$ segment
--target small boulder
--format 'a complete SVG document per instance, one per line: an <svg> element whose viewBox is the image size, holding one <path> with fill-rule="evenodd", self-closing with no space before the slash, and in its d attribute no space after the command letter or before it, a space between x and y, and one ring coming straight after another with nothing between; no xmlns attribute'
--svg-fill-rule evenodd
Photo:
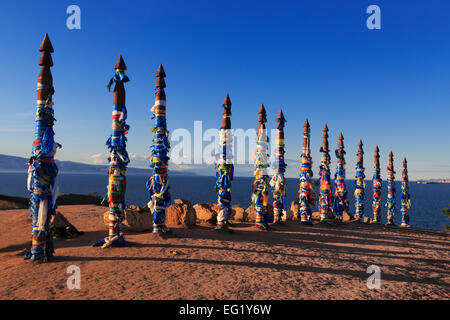
<svg viewBox="0 0 450 320"><path fill-rule="evenodd" d="M218 208L217 204L203 203L198 203L193 206L194 210L195 210L197 219L201 221L202 222L207 222L213 224L217 223L217 218Z"/></svg>
<svg viewBox="0 0 450 320"><path fill-rule="evenodd" d="M197 217L196 212L193 207L190 201L182 199L175 199L173 205L169 206L166 211L166 224L173 227L180 226L180 225L185 228L188 228L196 224Z"/></svg>
<svg viewBox="0 0 450 320"><path fill-rule="evenodd" d="M299 202L298 204L297 200L293 200L295 201L292 201L291 206L289 211L291 212L292 216L293 219L300 220L299 211Z"/></svg>
<svg viewBox="0 0 450 320"><path fill-rule="evenodd" d="M122 226L124 230L137 232L141 232L145 231L152 230L153 226L152 216L149 208L145 207L140 208L134 205L131 205L124 210L124 219L122 222ZM104 222L107 227L109 226L109 211L104 212Z"/></svg>
<svg viewBox="0 0 450 320"><path fill-rule="evenodd" d="M236 206L232 206L232 219L235 220L243 222L247 221L247 214L245 210L240 206L238 205L234 205Z"/></svg>
<svg viewBox="0 0 450 320"><path fill-rule="evenodd" d="M73 238L77 236L81 235L85 232L81 232L76 229L60 212L56 212L56 214L51 218L50 227L50 231L52 235L63 238Z"/></svg>
<svg viewBox="0 0 450 320"><path fill-rule="evenodd" d="M131 205L125 209L124 213L125 215L125 219L122 223L128 231L142 232L145 231L152 230L153 224L152 215L148 207L143 207L141 208L137 206Z"/></svg>
<svg viewBox="0 0 450 320"><path fill-rule="evenodd" d="M141 208L135 205L131 205L127 208L130 210L136 211L140 212L141 210Z"/></svg>
<svg viewBox="0 0 450 320"><path fill-rule="evenodd" d="M312 219L315 220L320 220L320 212L316 211L317 212L313 212L312 215Z"/></svg>
<svg viewBox="0 0 450 320"><path fill-rule="evenodd" d="M256 212L255 208L251 205L245 210L245 212L247 216L247 221L250 222L255 222Z"/></svg>
<svg viewBox="0 0 450 320"><path fill-rule="evenodd" d="M290 210L283 210L282 221L292 221L294 216L294 212L291 211L293 210L288 209Z"/></svg>
<svg viewBox="0 0 450 320"><path fill-rule="evenodd" d="M344 222L349 221L355 220L355 219L352 215L347 212L347 210L344 210L343 213L343 220Z"/></svg>
<svg viewBox="0 0 450 320"><path fill-rule="evenodd" d="M247 214L247 220L250 222L255 222L256 220L256 210L254 206L252 205L250 205L245 211ZM271 223L273 220L273 206L270 204L268 204L266 208L267 211L269 215Z"/></svg>

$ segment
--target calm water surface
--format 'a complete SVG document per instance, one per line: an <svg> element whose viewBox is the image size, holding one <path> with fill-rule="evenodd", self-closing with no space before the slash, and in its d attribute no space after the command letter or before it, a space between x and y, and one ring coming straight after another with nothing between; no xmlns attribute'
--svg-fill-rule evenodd
<svg viewBox="0 0 450 320"><path fill-rule="evenodd" d="M413 227L442 230L445 224L450 223L447 217L440 211L450 203L450 184L418 184L410 181L411 206L410 213L410 222ZM215 178L203 176L170 176L170 182L172 199L182 198L189 200L194 204L200 202L213 202L217 200L214 188ZM61 193L76 193L83 194L96 192L103 197L106 192L106 187L108 180L107 175L97 174L79 174L59 173L58 178ZM127 175L127 184L126 203L144 206L149 200L145 186L148 176L140 175ZM20 196L29 196L26 187L26 173L0 173L0 194ZM249 207L251 195L251 187L253 179L249 177L235 177L232 190L233 204L238 204L245 208ZM288 207L297 194L299 179L287 178L287 201ZM366 181L365 213L372 218L371 206L372 194L372 186L371 181ZM350 212L354 214L354 201L353 194L355 187L354 180L346 180L350 205ZM396 184L397 212L400 208L400 195L401 185L398 181ZM386 200L386 181L383 182L382 205ZM385 222L386 210L382 207L382 222ZM400 212L398 212L394 219L396 223L400 223Z"/></svg>

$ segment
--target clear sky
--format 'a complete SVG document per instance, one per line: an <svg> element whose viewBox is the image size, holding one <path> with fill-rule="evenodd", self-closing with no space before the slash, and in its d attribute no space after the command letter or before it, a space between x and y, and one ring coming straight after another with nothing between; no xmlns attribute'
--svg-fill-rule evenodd
<svg viewBox="0 0 450 320"><path fill-rule="evenodd" d="M259 105L264 103L268 112L268 129L274 128L277 113L281 107L286 118L286 146L291 176L297 176L295 164L300 155L303 122L307 116L311 125L311 143L315 177L320 159L321 131L324 123L328 123L331 149L336 149L339 132L343 131L347 154L348 177L353 179L357 142L362 139L365 146L365 163L367 176L371 178L374 146L379 145L384 179L388 152L393 151L398 179L403 156L408 158L410 179L450 177L450 18L450 1L379 1L244 1L113 1L2 1L0 5L0 21L2 74L0 78L1 108L2 115L0 153L28 157L32 146L39 54L38 49L45 33L49 34L55 50L53 72L55 91L56 140L64 145L57 155L57 159L106 164L106 140L110 133L112 94L106 88L119 54L123 55L131 81L126 84L129 131L127 148L134 158L129 166L142 166L150 150L152 121L149 109L154 103L155 72L159 64L163 63L167 76L167 113L169 130L184 128L193 131L194 120L203 120L203 129L220 127L221 104L228 91L232 101L232 127L237 128L256 128ZM381 9L381 30L369 30L366 26L366 7L376 3ZM70 30L66 27L67 7L76 3L81 9L81 30ZM332 174L337 160L332 153Z"/></svg>

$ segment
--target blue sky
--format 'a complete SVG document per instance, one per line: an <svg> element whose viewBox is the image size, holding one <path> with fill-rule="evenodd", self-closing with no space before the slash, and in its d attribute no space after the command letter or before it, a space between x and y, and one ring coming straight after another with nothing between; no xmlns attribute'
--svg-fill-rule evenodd
<svg viewBox="0 0 450 320"><path fill-rule="evenodd" d="M131 81L126 84L130 131L128 138L128 151L135 157L129 166L142 166L149 151L152 121L149 109L154 100L155 73L159 64L163 63L167 76L167 113L169 130L184 128L193 131L194 120L203 120L203 129L220 127L221 104L225 95L229 91L233 105L232 127L247 129L257 126L257 112L262 102L268 112L268 129L274 128L277 113L281 107L286 118L286 146L290 167L289 176L296 176L298 167L294 166L300 155L303 122L307 116L311 126L311 143L316 178L323 124L328 123L331 149L336 149L339 132L343 131L347 154L348 177L353 178L357 142L362 139L365 146L365 163L367 176L372 176L373 148L378 144L381 151L381 163L384 177L388 151L393 150L398 179L403 156L408 158L410 179L450 177L450 58L450 2L446 1L193 1L59 1L3 1L0 5L0 19L2 75L0 81L2 121L0 153L29 157L33 138L39 47L45 33L49 33L55 50L53 71L55 91L56 140L64 145L57 155L58 159L94 163L106 163L106 140L110 133L112 94L105 89L119 54L123 54ZM381 9L381 30L367 30L366 25L366 7L376 3ZM76 3L81 9L81 30L69 30L66 26L66 7ZM332 154L332 170L334 174L335 158Z"/></svg>

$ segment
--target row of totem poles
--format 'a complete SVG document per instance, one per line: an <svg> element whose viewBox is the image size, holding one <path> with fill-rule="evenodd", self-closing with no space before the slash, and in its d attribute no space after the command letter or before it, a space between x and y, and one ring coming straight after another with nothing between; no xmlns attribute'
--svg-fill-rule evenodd
<svg viewBox="0 0 450 320"><path fill-rule="evenodd" d="M38 77L37 94L37 107L32 155L29 161L27 187L31 194L30 201L30 214L32 218L32 248L25 255L25 259L47 261L53 256L54 250L52 236L50 232L50 218L55 214L57 193L57 182L56 178L58 171L54 158L57 149L62 145L54 141L53 125L55 120L52 99L54 92L51 70L53 48L47 33L39 49L41 56L39 62L41 69ZM125 240L121 228L121 223L124 219L127 165L130 161L126 149L126 135L130 127L126 122L127 117L125 83L130 80L126 74L127 67L121 55L114 66L115 72L107 86L109 91L113 85L112 132L106 143L110 153L109 158L107 197L109 208L109 231L108 236L92 245L104 248L112 246L124 246ZM268 213L268 204L269 192L272 192L274 209L273 220L275 224L282 223L286 197L284 128L286 120L281 109L277 118L277 131L274 154L275 160L273 164L274 174L270 180L267 170L269 166L269 158L267 153L268 141L265 124L267 120L265 108L262 104L259 110L257 139L252 200L256 213L255 227L261 230L269 230L273 229L269 224L272 220ZM146 186L150 199L148 206L152 213L153 225L153 233L162 234L169 234L173 231L165 225L165 212L171 200L168 172L168 166L170 145L166 119L165 73L161 64L157 71L155 102L151 110L155 124L152 129L153 141L151 148L150 165L153 173L148 180ZM345 153L342 132L339 137L338 149L336 150L337 166L335 177L335 192L333 197L330 179L330 152L328 144L328 129L326 124L323 131L322 157L320 167L320 188L318 206L322 223L333 217L335 221L342 221L343 212L348 209L347 191L345 184ZM220 136L215 188L218 198L217 230L230 232L231 202L231 192L233 177L231 118L231 101L228 93L223 103L223 113ZM298 199L299 209L298 215L301 223L311 224L313 198L312 178L313 174L310 144L310 127L307 119L304 125L300 172L300 182ZM362 142L360 140L357 158L355 199L356 219L364 220L364 174ZM375 171L373 179L373 222L380 223L381 199L381 182L378 146L375 148ZM389 156L388 175L387 219L389 224L393 224L395 209L395 193L393 157L392 151ZM402 226L409 226L409 202L407 163L404 158L403 166L401 206Z"/></svg>

